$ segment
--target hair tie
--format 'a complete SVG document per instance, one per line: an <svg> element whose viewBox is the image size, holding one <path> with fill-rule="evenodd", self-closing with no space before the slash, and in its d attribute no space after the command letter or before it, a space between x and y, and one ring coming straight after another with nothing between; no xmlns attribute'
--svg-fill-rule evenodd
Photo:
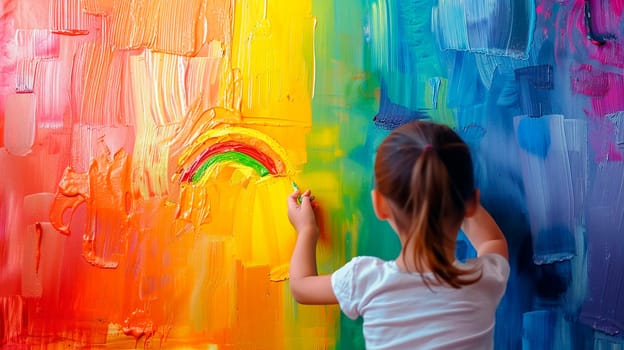
<svg viewBox="0 0 624 350"><path fill-rule="evenodd" d="M423 148L423 152L429 151L433 149L433 146L430 144L426 144Z"/></svg>

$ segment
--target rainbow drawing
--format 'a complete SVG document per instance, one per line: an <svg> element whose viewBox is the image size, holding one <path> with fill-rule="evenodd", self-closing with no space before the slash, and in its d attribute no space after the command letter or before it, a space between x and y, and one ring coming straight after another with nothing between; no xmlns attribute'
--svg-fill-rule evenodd
<svg viewBox="0 0 624 350"><path fill-rule="evenodd" d="M292 169L285 150L271 137L257 130L248 128L232 126L226 126L210 130L202 134L183 152L179 158L177 175L179 182L188 182L200 185L217 173L219 166L231 166L237 168L246 168L250 169L261 178L268 176L285 176Z"/></svg>

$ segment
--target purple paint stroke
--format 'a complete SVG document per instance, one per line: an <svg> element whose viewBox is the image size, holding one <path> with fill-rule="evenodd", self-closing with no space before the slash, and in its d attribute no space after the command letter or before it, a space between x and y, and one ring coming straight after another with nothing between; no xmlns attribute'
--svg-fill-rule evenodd
<svg viewBox="0 0 624 350"><path fill-rule="evenodd" d="M615 143L619 150L624 149L624 111L620 111L615 113L606 115L606 118L612 123L614 127L614 131Z"/></svg>
<svg viewBox="0 0 624 350"><path fill-rule="evenodd" d="M605 71L592 65L584 64L572 66L570 70L570 81L573 92L590 97L591 108L585 109L585 114L590 122L589 129L589 138L590 144L595 154L594 158L596 162L608 161L620 161L624 160L624 154L619 150L615 140L615 130L614 125L607 116L620 111L624 110L624 75L619 74L612 72Z"/></svg>
<svg viewBox="0 0 624 350"><path fill-rule="evenodd" d="M616 129L614 124L606 115L603 118L595 120L590 124L589 133L589 143L594 153L594 159L596 163L599 163L607 161L624 161L624 154L619 150L615 141L616 139ZM590 115L589 111L585 111L586 115Z"/></svg>
<svg viewBox="0 0 624 350"><path fill-rule="evenodd" d="M587 260L588 291L580 315L580 321L596 329L611 335L621 334L624 330L624 268L624 253L622 237L624 230L624 216L622 210L624 203L624 162L604 162L598 167L590 196L587 205L587 239L588 247Z"/></svg>

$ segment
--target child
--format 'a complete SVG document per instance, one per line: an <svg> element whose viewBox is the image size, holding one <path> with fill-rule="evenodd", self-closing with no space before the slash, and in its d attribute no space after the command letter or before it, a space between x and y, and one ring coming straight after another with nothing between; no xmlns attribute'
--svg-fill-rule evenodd
<svg viewBox="0 0 624 350"><path fill-rule="evenodd" d="M468 147L454 131L447 126L418 120L397 128L379 146L375 161L375 187L372 191L372 203L377 217L388 222L399 237L402 248L395 261L386 261L373 257L357 257L330 275L317 276L315 252L318 230L309 189L302 194L296 191L288 197L288 216L298 235L290 266L290 286L294 298L301 304L339 304L342 311L351 319L363 316L363 330L367 349L492 349L495 311L504 292L509 274L507 243L497 224L480 204L478 191L474 186L472 161ZM461 263L455 260L455 241L461 227L479 254L476 259Z"/></svg>

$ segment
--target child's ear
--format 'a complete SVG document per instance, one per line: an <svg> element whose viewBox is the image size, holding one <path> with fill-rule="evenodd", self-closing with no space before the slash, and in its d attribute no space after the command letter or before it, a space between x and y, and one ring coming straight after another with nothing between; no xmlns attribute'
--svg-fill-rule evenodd
<svg viewBox="0 0 624 350"><path fill-rule="evenodd" d="M478 208L480 204L480 191L477 189L475 189L473 197L469 199L466 203L466 206L465 217L470 217L474 215Z"/></svg>
<svg viewBox="0 0 624 350"><path fill-rule="evenodd" d="M371 191L372 202L374 211L377 217L381 220L388 220L391 216L390 208L389 208L387 200L384 196L375 189Z"/></svg>

